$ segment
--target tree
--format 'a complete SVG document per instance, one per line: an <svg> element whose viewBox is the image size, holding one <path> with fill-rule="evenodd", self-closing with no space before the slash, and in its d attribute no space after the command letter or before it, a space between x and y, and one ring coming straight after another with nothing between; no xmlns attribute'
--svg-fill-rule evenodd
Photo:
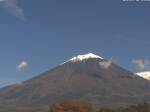
<svg viewBox="0 0 150 112"><path fill-rule="evenodd" d="M93 107L89 102L83 101L67 101L59 104L55 104L50 107L50 112L94 112L94 108Z"/></svg>

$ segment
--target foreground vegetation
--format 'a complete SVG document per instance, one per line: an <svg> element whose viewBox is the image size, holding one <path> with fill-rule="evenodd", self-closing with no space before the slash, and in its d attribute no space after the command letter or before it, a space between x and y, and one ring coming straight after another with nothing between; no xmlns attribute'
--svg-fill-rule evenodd
<svg viewBox="0 0 150 112"><path fill-rule="evenodd" d="M111 109L113 108L101 108L97 110L92 106L93 105L89 103L84 101L66 101L68 102L64 102L59 104L55 104L50 107L50 111L48 112L150 112L150 106L149 104L145 102L142 104L134 105L126 107L120 107Z"/></svg>

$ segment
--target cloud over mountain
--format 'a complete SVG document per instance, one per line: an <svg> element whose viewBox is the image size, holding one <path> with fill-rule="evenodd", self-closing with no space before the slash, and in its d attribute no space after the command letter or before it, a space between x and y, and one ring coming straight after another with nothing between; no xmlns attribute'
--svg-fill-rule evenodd
<svg viewBox="0 0 150 112"><path fill-rule="evenodd" d="M132 60L132 64L133 64L140 70L149 69L150 65L150 61L146 59L134 59Z"/></svg>
<svg viewBox="0 0 150 112"><path fill-rule="evenodd" d="M99 62L99 65L104 68L106 69L110 67L112 63L112 60L109 60L105 61Z"/></svg>

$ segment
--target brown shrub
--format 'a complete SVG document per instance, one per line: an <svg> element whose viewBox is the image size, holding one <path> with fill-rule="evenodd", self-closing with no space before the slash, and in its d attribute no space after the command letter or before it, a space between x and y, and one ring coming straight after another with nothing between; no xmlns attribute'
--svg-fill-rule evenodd
<svg viewBox="0 0 150 112"><path fill-rule="evenodd" d="M93 107L89 102L83 101L67 101L59 104L55 104L50 107L50 112L94 112L94 108Z"/></svg>

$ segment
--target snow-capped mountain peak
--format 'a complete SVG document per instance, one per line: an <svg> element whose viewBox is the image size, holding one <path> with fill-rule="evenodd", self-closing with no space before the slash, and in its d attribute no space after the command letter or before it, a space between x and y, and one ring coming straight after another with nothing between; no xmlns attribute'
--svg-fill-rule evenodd
<svg viewBox="0 0 150 112"><path fill-rule="evenodd" d="M148 80L150 80L150 71L147 71L143 72L137 73L137 75Z"/></svg>
<svg viewBox="0 0 150 112"><path fill-rule="evenodd" d="M103 59L103 58L99 56L92 53L86 53L88 54L78 55L72 58L65 62L63 63L70 62L76 62L85 60L90 59L96 58Z"/></svg>

